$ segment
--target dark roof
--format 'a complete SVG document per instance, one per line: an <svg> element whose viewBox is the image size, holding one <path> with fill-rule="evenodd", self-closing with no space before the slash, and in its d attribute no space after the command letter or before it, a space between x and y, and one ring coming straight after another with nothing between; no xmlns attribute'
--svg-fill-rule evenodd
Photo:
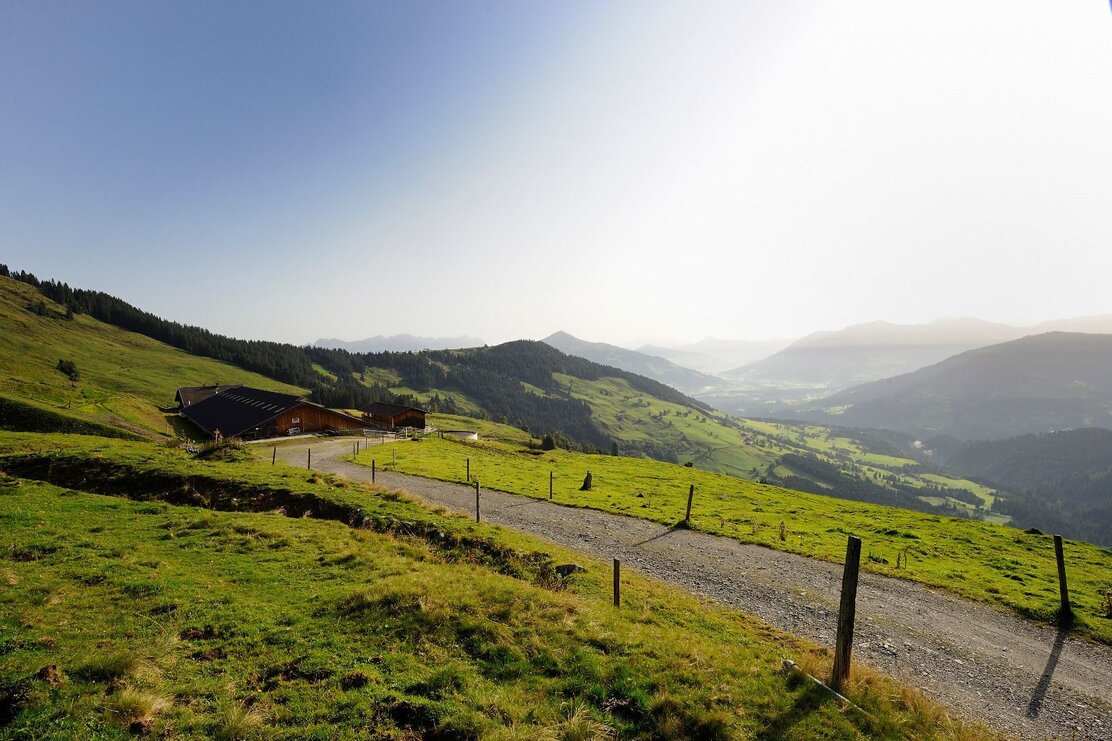
<svg viewBox="0 0 1112 741"><path fill-rule="evenodd" d="M393 417L406 412L416 412L422 414L426 414L425 410L407 406L381 402L374 402L360 409L365 413L378 416L389 417Z"/></svg>
<svg viewBox="0 0 1112 741"><path fill-rule="evenodd" d="M240 388L239 384L221 385L217 384L212 386L182 387L178 388L175 398L182 407L186 407L204 400L229 389Z"/></svg>
<svg viewBox="0 0 1112 741"><path fill-rule="evenodd" d="M297 396L240 386L220 390L202 400L183 407L182 414L203 430L211 435L217 430L225 437L236 437L258 426L280 414L305 402Z"/></svg>

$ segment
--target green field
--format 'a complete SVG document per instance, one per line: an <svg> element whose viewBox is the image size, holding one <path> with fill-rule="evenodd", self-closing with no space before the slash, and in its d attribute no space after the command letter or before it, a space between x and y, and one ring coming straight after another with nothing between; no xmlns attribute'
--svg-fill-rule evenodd
<svg viewBox="0 0 1112 741"><path fill-rule="evenodd" d="M561 503L639 517L670 525L682 520L690 484L696 487L691 525L698 530L838 563L844 554L846 535L853 534L863 538L863 569L918 581L977 600L1003 605L1040 620L1053 621L1059 603L1052 538L1000 525L919 513L892 507L846 501L753 483L693 468L643 459L531 449L520 430L490 425L484 431L485 439L477 443L435 438L393 445L398 471L451 481L464 481L467 458L473 475L484 487L547 499L549 472L555 473L555 500ZM1077 614L1077 627L1104 642L1112 642L1112 619L1101 616L1104 597L1112 588L1112 552L1082 542L1067 541L1070 592ZM446 428L464 425L463 419L436 417L432 421ZM373 449L360 453L356 460L366 465L384 452ZM592 492L578 491L588 469L594 479ZM787 530L785 540L779 536L781 521Z"/></svg>
<svg viewBox="0 0 1112 741"><path fill-rule="evenodd" d="M301 390L222 362L191 355L146 337L107 325L80 314L66 321L64 308L44 298L32 287L8 278L0 278L0 381L0 394L45 412L113 426L145 436L173 435L177 416L161 410L172 408L177 387L219 383L240 383L288 393L301 393ZM74 362L80 376L75 383L56 369L60 358ZM42 317L27 308L42 299L48 314Z"/></svg>
<svg viewBox="0 0 1112 741"><path fill-rule="evenodd" d="M161 446L77 436L0 433L0 467L25 478L0 477L0 530L3 534L0 603L0 738L128 738L137 733L166 737L305 739L376 738L590 739L621 738L986 738L986 729L963 726L914 691L866 670L856 670L845 693L868 714L845 709L811 683L795 681L778 671L785 655L820 674L831 659L814 646L674 588L628 574L621 609L610 606L608 566L533 539L423 508L392 493L290 468L257 464L232 448L207 462ZM551 567L573 559L588 570L565 581Z"/></svg>
<svg viewBox="0 0 1112 741"><path fill-rule="evenodd" d="M932 493L923 495L924 502L957 508L974 518L1006 522L1008 518L985 511L991 509L994 492L986 487L936 471L928 474L920 463L912 459L866 449L860 442L832 428L808 424L789 424L734 418L717 411L700 409L658 399L632 387L626 379L605 377L590 381L555 372L556 391L548 392L524 384L527 389L542 395L555 395L589 403L593 423L617 444L621 453L676 460L706 470L750 480L797 475L813 480L808 474L781 464L780 458L788 453L809 456L837 466L847 478L865 476L883 486L889 480L920 488L931 486L974 492L985 502L985 509L979 510L959 500ZM364 384L384 384L394 393L411 395L426 403L435 396L448 398L472 415L482 417L482 408L460 393L442 389L418 391L401 384L397 373L383 368L367 368L363 375ZM835 494L838 487L816 480L817 484Z"/></svg>

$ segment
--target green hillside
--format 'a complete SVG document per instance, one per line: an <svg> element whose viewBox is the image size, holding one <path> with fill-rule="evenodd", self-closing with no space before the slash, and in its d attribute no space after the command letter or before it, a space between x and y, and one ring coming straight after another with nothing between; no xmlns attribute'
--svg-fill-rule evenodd
<svg viewBox="0 0 1112 741"><path fill-rule="evenodd" d="M918 435L946 435L962 439L996 439L1072 428L1112 426L1112 335L1050 332L965 352L917 371L848 389L799 412L800 416L820 422L899 430Z"/></svg>
<svg viewBox="0 0 1112 741"><path fill-rule="evenodd" d="M478 443L434 436L419 443L395 444L390 463L375 449L356 456L359 463L395 466L398 471L451 481L464 481L468 458L471 475L485 487L547 499L550 472L555 473L555 499L561 503L639 517L671 525L683 519L690 484L695 486L692 528L836 563L843 556L846 534L856 534L864 540L863 569L922 582L974 599L1002 605L1043 620L1054 621L1059 602L1054 553L1051 536L1026 533L1004 526L804 493L667 463L617 456L583 454L560 450L542 451L516 430L488 426ZM1101 640L1112 643L1112 621L1104 613L1105 596L1112 591L1112 552L1080 541L1068 541L1070 593L1077 610L1078 626ZM578 491L588 470L594 485L590 492ZM459 427L460 419L437 419L447 428Z"/></svg>
<svg viewBox="0 0 1112 741"><path fill-rule="evenodd" d="M847 458L844 447L832 452L823 446L836 433L820 428L786 428L736 419L706 408L673 389L644 377L566 355L543 343L516 342L488 348L420 353L385 353L358 355L340 351L268 345L264 354L254 344L164 322L103 294L84 292L89 308L116 317L122 315L146 330L264 365L279 373L304 361L315 379L312 392L353 406L357 399L346 391L353 383L373 398L414 399L436 409L449 409L473 416L510 421L539 434L554 433L567 446L609 451L615 443L623 454L692 464L700 468L840 496L920 508L957 507L973 517L991 516L963 491L968 484L940 477L943 471L889 470L869 451ZM0 427L95 434L168 435L180 421L169 411L175 387L221 381L298 392L302 390L217 360L191 355L147 337L106 324L47 300L28 283L0 276L0 326L7 372L0 384ZM57 368L59 359L74 363L79 375L75 383ZM42 284L63 295L68 290L58 284Z"/></svg>
<svg viewBox="0 0 1112 741"><path fill-rule="evenodd" d="M300 389L216 360L191 355L144 336L122 330L78 313L67 319L66 308L47 299L29 285L0 276L0 412L0 427L10 427L29 414L27 407L43 416L101 424L145 436L170 434L175 417L162 410L173 406L175 390L180 386L220 383L242 383L273 390L300 393ZM56 368L60 359L73 362L79 375L75 382ZM11 406L1 404L5 397Z"/></svg>
<svg viewBox="0 0 1112 741"><path fill-rule="evenodd" d="M6 542L0 596L0 739L63 737L124 739L140 733L156 737L310 739L515 739L881 737L970 739L993 737L985 728L967 727L909 688L857 666L844 693L865 712L846 709L810 682L798 682L779 671L785 655L817 674L829 671L830 654L737 613L636 575L626 575L622 608L610 605L608 564L463 518L433 513L392 493L288 468L242 462L203 462L164 447L83 437L0 433L0 468L23 478L0 477L0 519ZM588 570L567 580L556 575L552 565L575 560Z"/></svg>

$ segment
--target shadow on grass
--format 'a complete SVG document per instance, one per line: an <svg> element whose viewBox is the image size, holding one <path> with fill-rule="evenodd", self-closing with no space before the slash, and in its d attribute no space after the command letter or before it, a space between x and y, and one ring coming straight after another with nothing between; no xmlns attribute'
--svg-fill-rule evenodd
<svg viewBox="0 0 1112 741"><path fill-rule="evenodd" d="M791 732L795 726L827 703L835 702L834 698L824 689L813 682L806 680L806 685L796 696L790 707L780 714L772 718L764 728L757 732L756 738L764 740L793 738L797 736ZM789 679L789 688L805 680L801 678Z"/></svg>

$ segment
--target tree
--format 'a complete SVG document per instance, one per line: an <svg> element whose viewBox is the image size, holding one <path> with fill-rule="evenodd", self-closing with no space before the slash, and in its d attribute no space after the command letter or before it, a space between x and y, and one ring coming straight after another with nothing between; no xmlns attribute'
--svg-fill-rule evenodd
<svg viewBox="0 0 1112 741"><path fill-rule="evenodd" d="M611 452L611 456L618 456L619 454L618 445L617 441L612 441Z"/></svg>
<svg viewBox="0 0 1112 741"><path fill-rule="evenodd" d="M59 359L56 369L68 377L72 382L76 382L79 378L79 373L74 362L69 360Z"/></svg>
<svg viewBox="0 0 1112 741"><path fill-rule="evenodd" d="M551 434L547 434L542 438L541 449L547 451L553 450L557 447L554 439Z"/></svg>

